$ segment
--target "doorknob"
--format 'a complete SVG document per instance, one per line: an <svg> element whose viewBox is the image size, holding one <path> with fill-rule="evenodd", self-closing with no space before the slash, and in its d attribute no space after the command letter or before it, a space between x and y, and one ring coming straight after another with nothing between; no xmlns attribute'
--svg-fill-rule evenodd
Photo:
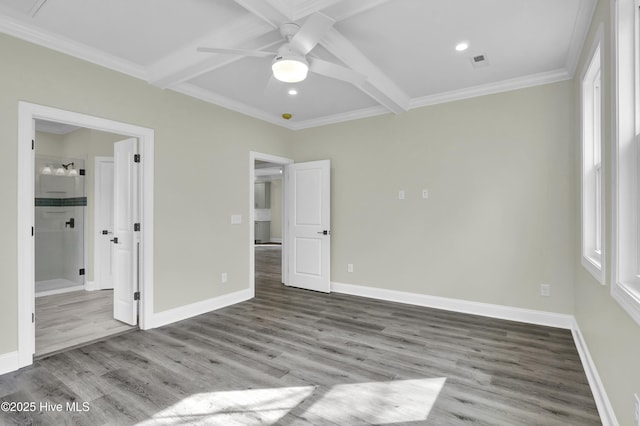
<svg viewBox="0 0 640 426"><path fill-rule="evenodd" d="M119 238L115 237L109 241L113 242L114 244L118 244L118 239Z"/></svg>
<svg viewBox="0 0 640 426"><path fill-rule="evenodd" d="M324 231L319 231L316 233L323 235L330 235L330 231L328 230L322 230Z"/></svg>

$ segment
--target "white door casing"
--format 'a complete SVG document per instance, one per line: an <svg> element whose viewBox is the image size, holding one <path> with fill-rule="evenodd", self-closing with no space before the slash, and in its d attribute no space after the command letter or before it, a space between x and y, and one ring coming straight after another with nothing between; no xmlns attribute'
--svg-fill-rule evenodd
<svg viewBox="0 0 640 426"><path fill-rule="evenodd" d="M113 220L114 224L112 241L113 251L114 312L114 319L133 325L137 324L138 304L134 299L134 294L138 289L138 256L139 242L133 225L138 221L138 168L133 156L137 153L137 139L131 138L114 144L114 209Z"/></svg>
<svg viewBox="0 0 640 426"><path fill-rule="evenodd" d="M34 190L35 186L33 141L35 133L34 119L40 119L138 138L142 161L138 164L140 181L138 206L143 226L139 233L140 245L140 254L139 285L141 289L139 327L144 330L155 327L153 286L154 268L154 208L154 133L153 129L47 106L18 101L18 135L16 141L18 156L18 183L17 248L18 266L17 270L18 286L18 332L17 351L0 364L0 375L32 364L35 350L34 297L34 239L33 235L34 219Z"/></svg>
<svg viewBox="0 0 640 426"><path fill-rule="evenodd" d="M330 160L321 160L317 161L292 164L285 166L285 177L287 181L288 245L288 280L287 285L311 290L330 293Z"/></svg>
<svg viewBox="0 0 640 426"><path fill-rule="evenodd" d="M96 284L95 290L113 289L113 267L112 262L113 252L113 248L111 240L113 238L114 188L114 162L113 157L96 157L95 162L95 188L94 192L95 202L95 222L94 226L95 244L94 250L95 254L94 258L95 272L94 280ZM109 232L104 235L104 231Z"/></svg>

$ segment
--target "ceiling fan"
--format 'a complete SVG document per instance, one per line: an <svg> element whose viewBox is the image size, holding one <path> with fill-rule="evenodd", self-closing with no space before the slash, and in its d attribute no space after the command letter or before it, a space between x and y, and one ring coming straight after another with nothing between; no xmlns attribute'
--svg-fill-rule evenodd
<svg viewBox="0 0 640 426"><path fill-rule="evenodd" d="M277 80L288 83L296 83L305 80L309 71L321 75L355 84L362 84L366 78L362 74L337 64L319 59L315 57L307 56L336 21L320 13L313 13L301 27L295 23L285 23L280 26L280 33L286 40L276 52L257 50L249 50L213 47L198 47L198 51L254 57L273 57L272 66L273 75Z"/></svg>

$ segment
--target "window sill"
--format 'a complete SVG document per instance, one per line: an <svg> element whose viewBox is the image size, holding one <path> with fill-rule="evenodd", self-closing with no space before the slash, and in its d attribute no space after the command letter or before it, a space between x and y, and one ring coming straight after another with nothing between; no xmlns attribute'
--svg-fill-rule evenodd
<svg viewBox="0 0 640 426"><path fill-rule="evenodd" d="M623 283L617 283L612 286L611 295L633 319L640 326L640 287L636 285Z"/></svg>
<svg viewBox="0 0 640 426"><path fill-rule="evenodd" d="M593 277L602 285L605 285L604 274L599 259L595 259L588 256L583 255L581 261L582 259L582 264L585 269L590 272Z"/></svg>

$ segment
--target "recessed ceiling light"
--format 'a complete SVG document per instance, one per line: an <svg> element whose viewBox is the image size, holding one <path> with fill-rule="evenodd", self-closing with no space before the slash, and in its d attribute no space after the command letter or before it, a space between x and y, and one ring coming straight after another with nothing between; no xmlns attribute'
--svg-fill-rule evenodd
<svg viewBox="0 0 640 426"><path fill-rule="evenodd" d="M290 89L288 92L289 95L297 95L298 93L299 92L295 89Z"/></svg>
<svg viewBox="0 0 640 426"><path fill-rule="evenodd" d="M466 50L469 46L468 42L460 42L460 43L456 45L455 49L457 50L455 51L462 51Z"/></svg>

